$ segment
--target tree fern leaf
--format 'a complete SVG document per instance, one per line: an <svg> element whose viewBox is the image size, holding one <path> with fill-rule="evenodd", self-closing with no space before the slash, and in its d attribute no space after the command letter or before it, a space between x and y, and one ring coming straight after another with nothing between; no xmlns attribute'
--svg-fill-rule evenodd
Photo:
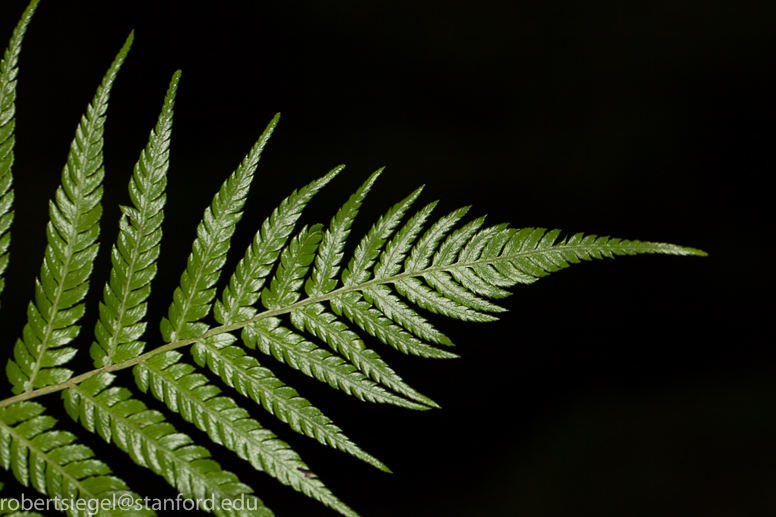
<svg viewBox="0 0 776 517"><path fill-rule="evenodd" d="M548 233L552 238L543 239L548 243L538 249L546 250L546 253L537 254L530 257L539 260L541 256L558 260L556 268L566 267L563 261L574 263L576 259L589 260L593 258L612 257L619 255L651 254L655 253L685 256L691 255L696 256L707 256L706 252L693 248L664 243L647 242L635 240L612 239L608 237L598 237L594 235L584 236L580 233L556 243L550 242L555 240L556 234Z"/></svg>
<svg viewBox="0 0 776 517"><path fill-rule="evenodd" d="M392 207L385 215L380 217L359 244L348 266L342 275L343 285L350 286L365 282L369 277L369 270L380 252L386 240L392 233L403 217L406 212L422 191L422 186L409 196Z"/></svg>
<svg viewBox="0 0 776 517"><path fill-rule="evenodd" d="M496 282L503 286L513 285L517 283L530 283L542 277L581 261L623 255L650 253L703 256L707 254L700 250L670 244L614 239L578 233L558 241L559 230L548 231L542 228L528 228L517 230L501 229L490 234L490 238L477 259L467 255L464 260L451 265L449 269L472 268L482 280ZM494 271L490 267L496 269L497 275L493 275Z"/></svg>
<svg viewBox="0 0 776 517"><path fill-rule="evenodd" d="M198 321L209 313L211 303L215 294L214 285L220 275L235 227L242 215L242 209L262 151L279 121L279 113L272 120L259 139L234 173L226 180L206 211L197 231L198 236L194 242L185 270L181 277L181 284L174 292L174 300L169 309L168 318L162 319L161 328L164 339L168 342L199 336L207 330L208 326Z"/></svg>
<svg viewBox="0 0 776 517"><path fill-rule="evenodd" d="M24 35L38 4L39 0L32 0L24 12L14 31L8 46L0 63L0 294L4 288L4 280L3 275L8 263L8 248L10 244L10 236L9 231L14 215L11 209L14 198L12 187L12 167L14 160L13 150L14 146L16 79L18 72L17 64Z"/></svg>
<svg viewBox="0 0 776 517"><path fill-rule="evenodd" d="M101 213L102 179L104 174L102 160L103 126L111 87L132 43L131 33L108 71L79 125L62 176L62 182L50 207L51 221L47 228L48 244L40 276L36 282L35 303L29 303L28 320L21 339L15 344L14 359L7 364L7 373L16 393L65 381L73 374L69 369L56 368L72 357L72 353L59 353L53 357L50 350L67 344L77 335L79 327L74 324L83 314L82 300L88 288L88 279L97 250L98 223Z"/></svg>
<svg viewBox="0 0 776 517"><path fill-rule="evenodd" d="M467 281L472 281L471 290L467 290L451 279L447 272L441 271L432 271L431 273L423 275L424 279L439 292L448 298L461 304L480 311L503 312L504 309L479 298L476 294L493 294L497 297L503 297L502 293L510 294L497 288L489 289L483 284L464 274L452 277L467 286ZM432 264L436 268L442 268L452 263L458 253L471 238L481 226L484 221L484 216L472 221L453 233L443 242L438 251L434 256Z"/></svg>
<svg viewBox="0 0 776 517"><path fill-rule="evenodd" d="M100 317L95 330L96 341L92 344L91 355L97 368L130 359L141 354L145 343L139 340L145 330L146 323L141 322L146 313L146 300L150 293L150 283L156 274L156 261L158 257L165 200L166 175L169 163L169 141L172 128L173 106L180 75L180 70L173 75L155 129L151 131L148 144L141 154L129 185L133 207L123 207L118 240L112 251L113 266L110 278L104 289L104 302L100 304Z"/></svg>
<svg viewBox="0 0 776 517"><path fill-rule="evenodd" d="M344 436L339 428L317 408L291 388L275 377L270 370L260 365L257 359L249 355L240 347L231 345L237 338L227 333L197 342L192 348L192 353L196 362L201 366L207 366L230 386L236 389L241 394L254 400L297 432L315 439L322 443L348 453L384 471L391 472L383 463L365 452Z"/></svg>
<svg viewBox="0 0 776 517"><path fill-rule="evenodd" d="M18 481L25 486L31 485L42 494L69 500L82 499L88 502L92 500L100 501L100 507L113 500L114 496L129 494L138 503L139 497L129 491L125 483L112 475L107 465L95 459L92 450L84 445L75 443L75 436L68 432L53 430L56 420L43 414L44 406L33 402L25 401L0 408L0 461L5 469L11 469ZM69 507L68 515L90 515L88 508L91 504L85 508ZM119 510L103 511L100 515L125 514ZM154 515L151 511L144 510L130 513L137 515Z"/></svg>
<svg viewBox="0 0 776 517"><path fill-rule="evenodd" d="M397 396L387 391L365 376L352 365L341 358L317 347L297 334L281 326L279 318L267 317L243 328L243 340L249 348L257 348L262 352L273 357L306 374L358 398L366 401L388 403L412 409L428 409L428 406L416 403Z"/></svg>
<svg viewBox="0 0 776 517"><path fill-rule="evenodd" d="M135 366L140 375L149 377L149 385L154 395L172 410L181 414L184 419L194 424L214 441L226 447L251 464L255 469L264 471L280 481L338 511L346 516L357 516L354 512L332 494L318 478L305 475L308 471L307 466L287 444L276 437L274 433L264 428L231 398L219 395L221 389L209 383L203 375L194 372L194 367L178 361L181 355L171 350Z"/></svg>
<svg viewBox="0 0 776 517"><path fill-rule="evenodd" d="M309 296L317 296L332 291L337 285L336 277L343 254L344 245L352 224L366 195L372 187L378 176L382 173L383 169L381 168L370 176L367 180L349 199L337 212L324 236L320 246L311 278L307 282L305 286L306 291Z"/></svg>
<svg viewBox="0 0 776 517"><path fill-rule="evenodd" d="M421 342L386 318L369 303L363 300L360 293L351 291L331 300L332 309L339 315L343 314L351 321L374 337L404 353L429 358L455 358L460 357L455 354L435 348Z"/></svg>
<svg viewBox="0 0 776 517"><path fill-rule="evenodd" d="M252 306L257 302L265 278L270 272L302 211L313 196L345 167L340 165L325 176L292 193L274 210L269 218L265 220L250 246L236 268L228 286L224 290L222 300L215 303L214 316L219 323L228 324L238 320L247 320L253 317L256 311Z"/></svg>
<svg viewBox="0 0 776 517"><path fill-rule="evenodd" d="M262 294L262 303L268 310L286 307L296 302L300 298L299 290L302 285L305 276L315 256L316 251L323 235L322 230L322 225L315 225L308 230L306 226L299 233L281 253L280 263L269 288L265 288Z"/></svg>
<svg viewBox="0 0 776 517"><path fill-rule="evenodd" d="M494 235L499 234L508 228L508 223L502 223L479 231L471 237L460 252L458 256L460 262L474 262L482 255L485 248L490 242Z"/></svg>
<svg viewBox="0 0 776 517"><path fill-rule="evenodd" d="M291 320L297 328L302 331L306 330L315 335L330 346L334 351L338 352L367 376L409 398L432 407L439 407L435 402L410 387L386 364L374 350L366 348L363 341L332 314L325 311L323 305L315 303L307 306L300 310L296 310L291 313Z"/></svg>
<svg viewBox="0 0 776 517"><path fill-rule="evenodd" d="M222 470L205 448L192 444L191 438L177 431L158 411L150 410L140 401L134 398L127 388L110 388L115 376L108 373L101 373L64 392L65 405L69 415L91 432L95 432L108 442L112 441L136 463L162 476L188 500L207 499L216 502L213 512L217 515L247 515L270 517L272 513L259 499L252 495L249 487L241 483L234 474ZM222 501L245 498L245 505L250 511L238 511L221 505Z"/></svg>
<svg viewBox="0 0 776 517"><path fill-rule="evenodd" d="M452 341L433 327L426 319L410 308L401 300L393 294L387 286L383 285L368 286L363 291L364 297L368 302L373 304L389 319L424 340L445 345L452 346Z"/></svg>

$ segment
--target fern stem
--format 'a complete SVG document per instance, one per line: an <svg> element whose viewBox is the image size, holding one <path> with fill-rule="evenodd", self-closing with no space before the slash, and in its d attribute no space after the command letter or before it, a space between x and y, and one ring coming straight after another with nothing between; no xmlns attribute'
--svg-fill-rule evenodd
<svg viewBox="0 0 776 517"><path fill-rule="evenodd" d="M468 262L426 267L420 270L403 272L388 277L372 279L356 285L344 286L326 293L303 299L285 307L263 311L246 320L215 327L200 336L172 342L161 346L132 359L93 370L72 378L67 381L23 393L0 401L0 408L19 402L70 388L100 373L117 371L134 366L162 353L189 345L216 335L241 329L262 319L289 313L309 305L330 300L354 291L362 291L370 287L384 284L395 283L402 280L458 268L469 268L480 265L492 264L499 261L510 261L519 258L548 252L553 249L584 251L600 250L603 245L595 243L581 243L569 245L561 242L549 248L524 250L514 254L495 258L473 260ZM704 256L705 252L695 249L659 243L648 243L641 243L651 250L645 252Z"/></svg>

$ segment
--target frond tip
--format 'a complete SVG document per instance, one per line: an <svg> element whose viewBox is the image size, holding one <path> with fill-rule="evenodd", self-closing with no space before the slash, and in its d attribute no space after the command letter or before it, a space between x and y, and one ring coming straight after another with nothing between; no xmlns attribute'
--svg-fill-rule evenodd
<svg viewBox="0 0 776 517"><path fill-rule="evenodd" d="M477 243L474 250L469 250L467 245L461 253L467 257L459 267L470 268L483 279L490 279L493 285L509 286L519 283L531 283L551 273L585 260L612 258L617 255L656 254L707 256L702 250L663 243L647 242L589 235L578 233L558 240L560 230L547 231L543 228L525 228L520 230L506 229L494 233L485 243Z"/></svg>

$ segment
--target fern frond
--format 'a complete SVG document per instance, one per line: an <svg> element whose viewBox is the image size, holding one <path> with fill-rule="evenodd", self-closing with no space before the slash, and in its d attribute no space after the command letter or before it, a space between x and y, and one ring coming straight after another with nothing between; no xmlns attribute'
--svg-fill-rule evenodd
<svg viewBox="0 0 776 517"><path fill-rule="evenodd" d="M457 222L461 220L471 207L463 207L446 215L441 218L431 226L411 249L404 266L404 270L410 272L425 268L428 264L438 245L441 240Z"/></svg>
<svg viewBox="0 0 776 517"><path fill-rule="evenodd" d="M474 289L470 292L456 284L447 272L438 271L424 276L431 286L442 293L447 297L459 303L480 311L491 312L503 312L504 309L478 297L478 293L490 297L502 298L510 293L501 290L494 286L489 286L475 283ZM484 216L472 221L450 235L442 244L433 257L433 265L439 267L447 266L453 262L458 252L463 246L468 241L473 237L484 221ZM460 278L454 277L460 282Z"/></svg>
<svg viewBox="0 0 776 517"><path fill-rule="evenodd" d="M425 285L419 280L415 278L403 278L395 282L397 291L403 296L415 304L434 313L438 313L446 316L468 321L482 322L495 321L497 318L480 312L469 307L458 298L449 297L449 293L437 291Z"/></svg>
<svg viewBox="0 0 776 517"><path fill-rule="evenodd" d="M214 284L218 279L225 260L231 237L242 214L242 209L262 151L279 121L278 113L267 127L257 142L232 175L226 180L206 211L197 231L198 236L195 240L184 272L181 277L181 284L174 292L174 300L169 309L167 318L162 319L161 327L163 338L168 342L201 336L208 329L208 325L199 321L208 314L215 294Z"/></svg>
<svg viewBox="0 0 776 517"><path fill-rule="evenodd" d="M425 328L412 328L414 313L393 295L387 284L394 284L397 292L415 304L431 311L466 320L487 321L494 317L479 311L496 312L504 310L484 300L479 296L503 297L506 292L500 288L522 283L531 283L537 279L581 261L590 259L647 253L686 255L705 255L703 251L669 244L622 240L579 234L557 241L560 231L540 228L510 229L505 224L478 231L482 219L476 220L453 232L441 245L437 245L459 217L460 211L456 211L432 226L414 247L403 246L409 255L401 271L392 266L393 275L382 274L374 281L365 283L362 288L365 298L389 317L420 337Z"/></svg>
<svg viewBox="0 0 776 517"><path fill-rule="evenodd" d="M94 458L94 454L89 447L75 442L75 436L68 432L53 429L56 422L54 418L43 414L44 406L33 402L27 401L0 408L0 461L5 468L11 470L18 481L25 486L31 486L48 497L72 500L80 499L100 501L100 505L112 502L114 497L130 494L135 502L139 502L139 497L129 491L125 483L112 475L107 465ZM92 504L85 508L69 507L68 515L89 515L88 509ZM115 514L154 515L152 511L122 512L116 508ZM100 515L112 515L111 511L103 511Z"/></svg>
<svg viewBox="0 0 776 517"><path fill-rule="evenodd" d="M5 285L3 275L8 263L8 248L10 244L10 237L9 230L13 220L13 213L11 209L15 197L11 188L12 182L12 168L14 160L14 145L16 82L18 71L17 64L24 35L38 4L39 0L32 0L24 12L14 31L8 46L0 62L0 294L3 290Z"/></svg>
<svg viewBox="0 0 776 517"><path fill-rule="evenodd" d="M47 226L48 243L40 275L35 288L35 302L28 305L28 322L14 349L14 359L9 361L6 371L16 393L63 382L72 376L72 370L58 367L69 361L77 351L71 347L63 347L76 337L80 328L75 324L84 314L84 305L80 303L88 289L88 281L98 246L99 222L101 214L102 180L104 175L102 159L103 129L109 94L117 74L130 48L133 38L132 32L106 74L76 132L62 175L62 183L57 190L55 200L50 203L51 222Z"/></svg>
<svg viewBox="0 0 776 517"><path fill-rule="evenodd" d="M217 397L218 388L207 383L205 377L193 373L190 366L178 362L181 356L175 352L169 352L139 363L135 368L137 384L144 390L150 385L155 396L206 432L217 442L225 445L258 469L264 470L281 481L347 515L356 515L332 494L318 479L305 475L307 468L290 448L252 419L228 397ZM169 318L162 321L162 331L166 340L185 339L207 331L207 325L197 321L207 315L214 292L213 286L220 273L235 225L239 221L249 186L261 152L279 120L277 115L239 168L225 183L206 212L186 270L169 311ZM331 178L332 173L293 201L284 215L278 234L268 240L284 240L286 228L290 230L301 209L311 196ZM286 256L307 252L311 263L321 232L315 227L310 231L304 230L294 242ZM292 259L277 271L279 282L274 285L276 292L293 295L299 287L293 278L296 268ZM238 279L233 285L239 290L245 291ZM277 241L269 244L278 248Z"/></svg>
<svg viewBox="0 0 776 517"><path fill-rule="evenodd" d="M155 129L151 131L149 141L135 166L129 189L133 207L121 207L120 231L117 244L113 246L111 258L113 265L109 281L104 287L104 301L100 305L100 318L95 329L96 340L91 346L91 355L97 368L133 358L141 354L145 343L139 340L146 328L146 323L141 321L145 315L147 306L145 302L150 293L150 283L156 274L156 261L159 255L163 209L166 199L166 175L169 164L169 142L172 126L174 100L181 73L177 71L174 75L169 86Z"/></svg>
<svg viewBox="0 0 776 517"><path fill-rule="evenodd" d="M228 333L197 342L192 348L193 357L200 366L206 365L226 383L243 395L251 398L294 430L353 455L383 470L389 471L383 463L366 453L345 437L341 432L320 410L298 395L296 391L286 386L267 369L260 366L256 358L248 355L239 347L230 345L237 339ZM264 222L244 256L237 266L228 286L224 289L223 298L215 303L214 316L219 323L227 324L252 318L256 313L254 305L260 297L259 293L269 272L283 249L291 232L303 209L314 195L345 167L339 166L323 177L294 192L281 203ZM279 290L276 284L273 300L277 300Z"/></svg>
<svg viewBox="0 0 776 517"><path fill-rule="evenodd" d="M436 290L430 288L411 276L415 272L426 268L435 252L440 241L447 233L468 211L470 207L464 207L445 216L431 226L412 248L404 266L405 276L395 282L397 291L412 302L425 309L448 316L464 320L484 322L497 319L478 311L484 308L492 310L503 310L486 302L482 302L473 295L469 295L455 285L445 281L446 277L441 274L432 274L426 275L426 279Z"/></svg>
<svg viewBox="0 0 776 517"><path fill-rule="evenodd" d="M502 293L509 293L500 288L514 285L491 266L481 266L475 265L470 269L466 268L454 269L449 272L461 282L468 282L469 287L474 292L487 295L488 290L493 289L497 294L492 297L502 298ZM459 261L472 262L478 258L486 246L490 249L500 242L502 247L509 233L501 231L508 229L508 224L503 223L481 231L472 237L459 254Z"/></svg>
<svg viewBox="0 0 776 517"><path fill-rule="evenodd" d="M232 335L227 333L197 342L192 348L192 354L198 365L208 367L229 385L245 396L260 404L269 412L288 424L295 431L315 439L322 443L348 453L386 472L391 472L383 463L365 452L344 436L339 428L317 408L291 388L275 377L270 370L261 366L256 358L249 355L240 347L231 345L238 339Z"/></svg>
<svg viewBox="0 0 776 517"><path fill-rule="evenodd" d="M402 271L391 265L394 276L380 275L380 284L393 283L397 291L412 302L428 310L465 320L486 321L494 318L480 311L496 312L502 309L487 302L478 296L503 297L506 292L500 287L507 287L520 283L531 283L539 278L584 260L642 253L654 253L684 255L705 255L703 251L669 244L632 241L577 234L556 242L560 230L548 231L542 228L510 229L504 224L478 231L482 220L476 220L451 234L437 250L437 244L451 227L450 220L443 218L428 231L414 248L404 247L409 256ZM420 337L425 329L412 327L417 315L392 294L387 286L367 282L363 289L364 297L386 315ZM393 258L390 263L397 264L397 259Z"/></svg>
<svg viewBox="0 0 776 517"><path fill-rule="evenodd" d="M491 298L503 298L508 296L512 293L498 287L510 285L496 275L486 275L486 279L480 278L470 268L454 269L449 272L459 283L464 284L475 294ZM466 262L476 259L494 234L508 227L508 224L501 224L475 233L468 241L458 255L459 261ZM439 265L448 265L455 259L454 254L439 257ZM437 265L437 258L434 258L434 265Z"/></svg>
<svg viewBox="0 0 776 517"><path fill-rule="evenodd" d="M236 404L233 399L219 395L221 389L209 383L203 375L196 373L191 365L179 362L180 354L172 350L135 366L135 374L139 384L144 391L150 389L154 396L207 434L215 442L223 445L251 464L255 469L264 471L280 481L338 511L347 516L357 517L355 513L331 493L317 477L310 476L307 466L291 448L249 416L248 412Z"/></svg>
<svg viewBox="0 0 776 517"><path fill-rule="evenodd" d="M401 265L404 261L406 255L438 202L436 201L425 206L410 218L405 224L391 239L386 245L384 250L381 252L379 260L375 268L374 277L378 279L392 276L401 270Z"/></svg>
<svg viewBox="0 0 776 517"><path fill-rule="evenodd" d="M93 261L97 253L103 177L102 136L109 93L134 37L130 35L108 71L79 125L50 212L45 256L24 329L6 369L15 395L0 401L0 463L22 482L50 496L100 501L128 490L73 434L55 429L56 420L30 399L62 390L66 412L86 429L115 444L136 463L162 476L187 499L213 501L216 515L272 517L272 513L235 474L223 470L207 449L196 444L124 387L115 386L113 372L131 367L139 390L154 397L250 465L347 516L358 516L328 489L289 446L250 415L249 411L211 382L207 368L238 393L254 401L296 431L388 471L386 466L354 444L330 419L238 344L237 330L243 344L361 400L426 411L437 404L408 385L365 340L367 334L404 353L429 358L458 357L436 345L453 346L452 340L436 329L427 311L469 321L490 321L505 310L494 302L509 295L507 287L530 282L584 260L644 253L706 255L700 250L672 245L576 234L560 239L560 231L540 228L513 229L504 224L484 228L484 216L466 223L467 206L432 221L436 201L410 214L421 187L383 213L346 258L351 227L382 169L372 174L335 214L327 228L311 223L295 229L305 205L344 168L340 166L287 197L265 220L216 301L216 294L231 240L240 219L261 154L280 118L276 115L206 209L180 281L160 329L164 344L146 352L143 337L151 281L157 273L174 101L180 74L173 75L160 115L128 185L133 206L121 208L118 240L111 250L112 269L105 287L90 351L95 368L76 377L65 366L77 351L70 345L79 332ZM0 63L0 292L10 236L15 85L21 40L39 0L31 0ZM100 514L130 515L134 512L112 508ZM196 366L181 360L188 345ZM240 510L219 503L237 500L245 504ZM70 515L84 514L71 506Z"/></svg>
<svg viewBox="0 0 776 517"><path fill-rule="evenodd" d="M221 469L204 447L194 445L190 437L177 431L158 411L149 410L143 402L132 397L131 392L125 388L110 387L116 376L108 373L101 373L64 392L63 396L68 414L90 431L96 433L108 442L112 441L137 464L148 468L160 475L180 492L183 497L193 500L210 500L216 503L213 511L216 515L270 517L272 513L259 499L251 494L251 489L239 481L235 475ZM245 506L251 511L238 511L221 505L222 501L245 498Z"/></svg>
<svg viewBox="0 0 776 517"><path fill-rule="evenodd" d="M480 252L466 255L465 261L459 261L446 267L453 271L463 269L472 269L482 280L486 279L504 286L510 286L519 283L531 283L549 274L585 260L612 258L617 255L657 254L706 256L706 253L700 250L671 244L619 239L579 233L558 240L560 230L547 231L543 228L525 228L519 230L504 228L491 233L487 242ZM500 277L494 277L493 267ZM464 287L471 288L470 284L464 283Z"/></svg>
<svg viewBox="0 0 776 517"><path fill-rule="evenodd" d="M415 403L390 393L365 376L357 368L340 357L316 346L299 335L281 326L279 318L267 317L245 327L242 334L243 341L250 348L258 348L261 352L270 355L309 376L327 383L332 387L353 395L362 400L392 404L412 409L426 410L428 406Z"/></svg>

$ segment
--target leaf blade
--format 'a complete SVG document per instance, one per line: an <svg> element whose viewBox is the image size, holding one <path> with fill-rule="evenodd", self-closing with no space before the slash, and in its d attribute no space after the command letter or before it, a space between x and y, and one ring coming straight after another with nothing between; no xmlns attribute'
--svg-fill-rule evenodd
<svg viewBox="0 0 776 517"><path fill-rule="evenodd" d="M15 126L15 105L18 68L18 61L24 36L40 0L32 0L27 6L15 28L6 50L0 62L0 293L2 293L5 283L3 275L9 261L8 248L10 244L10 235L9 230L14 218L14 213L11 209L14 201L14 194L11 187L13 179L12 174L12 167L14 162Z"/></svg>
<svg viewBox="0 0 776 517"><path fill-rule="evenodd" d="M261 154L279 121L278 113L269 124L251 150L231 176L226 180L206 211L197 231L198 235L193 244L186 268L181 276L181 283L174 293L174 300L161 324L162 335L166 342L196 337L207 331L208 325L199 321L209 313L215 293L213 286L218 279L226 259L226 252L230 245L230 240L236 226L242 215L242 210Z"/></svg>
<svg viewBox="0 0 776 517"><path fill-rule="evenodd" d="M104 175L102 155L103 128L109 95L117 74L129 51L134 35L130 34L104 77L77 130L62 175L62 182L56 193L55 200L50 202L50 220L47 230L48 243L35 293L36 311L29 318L21 339L17 340L15 347L15 359L9 360L6 371L13 386L13 393L29 392L34 389L62 382L73 374L68 368L56 368L72 358L72 354L58 355L49 353L49 349L58 348L74 339L80 328L74 324L83 314L82 300L88 289L88 280L97 251L98 224L101 214L102 180Z"/></svg>
<svg viewBox="0 0 776 517"><path fill-rule="evenodd" d="M156 274L156 262L162 237L161 226L165 201L166 176L169 165L169 141L171 132L174 102L181 74L179 70L172 77L157 124L151 132L147 146L142 152L135 166L129 189L134 207L122 207L119 237L111 255L113 266L109 281L105 284L103 301L100 305L100 316L95 329L96 340L92 343L91 354L95 367L99 368L136 357L143 352L144 342L140 340L146 325L142 320L146 313L146 300L150 293L150 283Z"/></svg>

